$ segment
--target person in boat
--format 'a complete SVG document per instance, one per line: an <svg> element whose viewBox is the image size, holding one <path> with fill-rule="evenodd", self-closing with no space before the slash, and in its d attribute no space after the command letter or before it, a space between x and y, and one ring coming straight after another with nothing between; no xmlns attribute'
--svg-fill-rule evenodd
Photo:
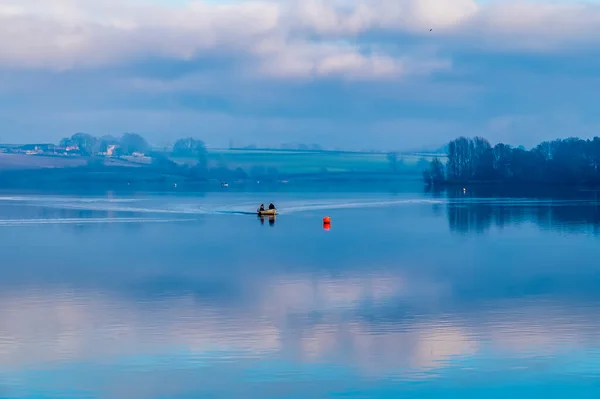
<svg viewBox="0 0 600 399"><path fill-rule="evenodd" d="M269 206L269 210L275 210L275 207L273 203L270 203Z"/></svg>
<svg viewBox="0 0 600 399"><path fill-rule="evenodd" d="M265 210L264 204L261 204L259 209L259 213L260 212L266 211Z"/></svg>

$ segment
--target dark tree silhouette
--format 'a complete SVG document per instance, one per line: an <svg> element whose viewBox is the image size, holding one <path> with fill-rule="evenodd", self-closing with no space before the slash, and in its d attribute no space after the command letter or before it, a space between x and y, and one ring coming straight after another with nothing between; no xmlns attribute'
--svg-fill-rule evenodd
<svg viewBox="0 0 600 399"><path fill-rule="evenodd" d="M207 155L207 151L204 142L190 137L177 140L173 147L173 155L179 157L188 157L197 159L198 162L196 166L202 169L207 169L208 163Z"/></svg>
<svg viewBox="0 0 600 399"><path fill-rule="evenodd" d="M397 172L398 162L398 156L397 152L389 152L386 156L392 170L395 174Z"/></svg>
<svg viewBox="0 0 600 399"><path fill-rule="evenodd" d="M84 155L91 155L93 152L97 142L97 139L93 136L89 134L80 132L76 133L69 138L63 138L60 142L60 146L65 147L72 146L76 146L79 148L79 152Z"/></svg>
<svg viewBox="0 0 600 399"><path fill-rule="evenodd" d="M485 138L477 137L472 139L460 137L448 143L446 170L444 181L448 183L465 183L470 182L493 183L539 183L568 185L587 184L600 184L600 138L596 137L590 140L571 138L542 143L529 151L521 147L514 148L505 144L497 144L493 148ZM434 171L440 170L437 158L424 173L424 180L429 184L434 183ZM440 176L438 171L435 176Z"/></svg>
<svg viewBox="0 0 600 399"><path fill-rule="evenodd" d="M124 133L120 140L120 143L123 154L130 155L137 152L144 153L148 151L150 147L147 141L141 136L137 134L133 133Z"/></svg>
<svg viewBox="0 0 600 399"><path fill-rule="evenodd" d="M444 167L441 161L437 157L432 160L428 169L424 171L424 175L423 176L425 181L429 184L437 184L441 183L445 181L445 176Z"/></svg>

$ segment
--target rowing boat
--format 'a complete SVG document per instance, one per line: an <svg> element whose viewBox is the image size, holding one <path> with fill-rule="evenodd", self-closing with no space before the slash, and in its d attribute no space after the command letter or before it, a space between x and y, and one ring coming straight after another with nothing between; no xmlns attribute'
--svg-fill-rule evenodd
<svg viewBox="0 0 600 399"><path fill-rule="evenodd" d="M277 214L276 209L268 209L270 210L257 211L258 215L263 216L273 216Z"/></svg>

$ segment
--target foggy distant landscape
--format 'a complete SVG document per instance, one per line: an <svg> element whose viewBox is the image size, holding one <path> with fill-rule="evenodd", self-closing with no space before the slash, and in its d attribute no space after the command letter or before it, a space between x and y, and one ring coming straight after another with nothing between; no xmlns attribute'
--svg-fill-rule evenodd
<svg viewBox="0 0 600 399"><path fill-rule="evenodd" d="M438 150L426 152L396 152L326 150L317 145L298 145L293 148L258 148L254 145L244 148L208 149L202 140L191 138L177 139L173 145L158 148L148 143L141 135L129 133L117 138L110 136L96 137L83 133L78 133L56 144L0 145L0 181L5 188L85 188L173 189L179 185L179 189L205 189L210 186L249 185L265 184L272 185L308 183L332 183L336 184L421 181L428 187L442 188L452 185L521 185L526 184L600 187L600 138L587 139L569 138L543 142L528 150L522 146L514 147L501 143L493 145L483 137L467 138L461 137L451 141Z"/></svg>
<svg viewBox="0 0 600 399"><path fill-rule="evenodd" d="M0 399L600 399L600 377L600 0L0 0Z"/></svg>
<svg viewBox="0 0 600 399"><path fill-rule="evenodd" d="M322 149L318 146L299 145L294 148L258 148L251 146L244 148L208 149L202 140L187 138L176 140L173 145L160 148L151 145L140 135L130 133L118 138L107 136L98 138L84 133L78 133L55 144L0 145L0 180L4 187L48 188L57 187L81 187L113 188L126 186L132 188L172 189L176 184L181 189L210 185L271 184L285 184L311 181L315 182L354 181L376 182L381 181L419 180L433 158L446 158L444 152L363 152Z"/></svg>

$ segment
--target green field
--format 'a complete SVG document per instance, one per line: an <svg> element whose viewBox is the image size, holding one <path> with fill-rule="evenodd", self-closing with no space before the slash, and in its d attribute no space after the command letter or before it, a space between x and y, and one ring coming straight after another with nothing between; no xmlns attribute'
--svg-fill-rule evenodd
<svg viewBox="0 0 600 399"><path fill-rule="evenodd" d="M225 166L231 169L239 167L247 171L254 167L275 168L280 174L298 174L319 173L325 170L329 172L390 172L393 168L385 153L326 151L274 150L266 150L226 149L222 150L210 149L208 153L209 167ZM399 154L398 158L397 171L408 173L412 172L420 173L437 154ZM176 158L172 159L179 163L195 163L195 159Z"/></svg>

